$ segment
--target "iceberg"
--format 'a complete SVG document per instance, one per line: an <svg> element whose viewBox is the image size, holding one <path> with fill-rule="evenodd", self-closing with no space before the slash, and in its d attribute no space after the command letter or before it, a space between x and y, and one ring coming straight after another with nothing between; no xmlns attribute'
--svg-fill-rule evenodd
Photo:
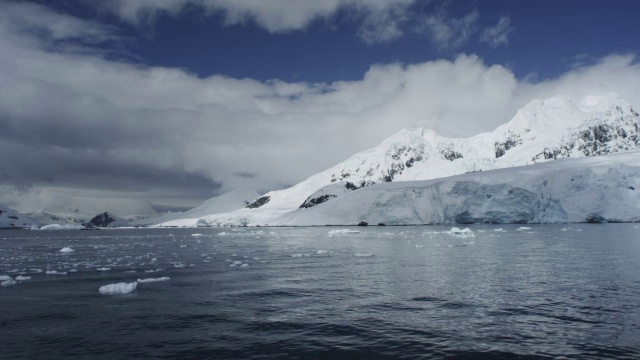
<svg viewBox="0 0 640 360"><path fill-rule="evenodd" d="M133 292L137 288L138 282L126 283L118 283L101 286L98 290L100 294L110 295L125 294Z"/></svg>

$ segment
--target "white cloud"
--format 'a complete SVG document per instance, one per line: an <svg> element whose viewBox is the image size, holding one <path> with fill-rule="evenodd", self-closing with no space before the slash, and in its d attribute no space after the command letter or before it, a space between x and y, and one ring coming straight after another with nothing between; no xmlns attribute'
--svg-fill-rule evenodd
<svg viewBox="0 0 640 360"><path fill-rule="evenodd" d="M460 18L451 17L447 12L446 7L440 7L434 14L426 17L417 31L427 34L432 42L437 46L441 48L455 49L460 47L467 42L472 35L476 32L476 23L479 17L479 12L474 10Z"/></svg>
<svg viewBox="0 0 640 360"><path fill-rule="evenodd" d="M203 9L209 13L222 13L226 24L231 25L241 24L250 21L272 33L285 32L304 29L315 20L328 20L340 10L346 10L360 14L362 19L362 25L357 34L365 41L369 43L383 42L392 40L402 35L400 24L406 8L418 0L271 0L267 1L261 0L139 0L135 1L119 0L112 0L107 2L109 8L126 21L136 24L152 23L159 14L180 15L188 5Z"/></svg>
<svg viewBox="0 0 640 360"><path fill-rule="evenodd" d="M486 64L475 55L460 55L454 61L440 60L411 65L393 64L373 65L360 80L317 84L230 78L221 76L202 78L178 69L159 67L146 67L112 61L87 53L52 51L25 41L29 36L12 30L11 21L3 18L0 27L0 145L0 153L13 155L0 157L0 182L7 184L33 183L34 187L83 188L122 198L152 198L163 204L191 204L202 192L187 193L188 200L176 200L176 193L191 186L220 190L246 186L262 191L295 183L346 158L356 152L375 145L394 132L421 121L447 135L466 136L491 129L507 121L529 100L563 94L580 97L589 93L616 92L640 108L640 66L633 55L610 55L591 65L572 69L558 78L540 82L517 79L508 67ZM253 178L234 175L239 173L253 173Z"/></svg>
<svg viewBox="0 0 640 360"><path fill-rule="evenodd" d="M79 40L86 42L94 43L118 39L114 34L114 29L94 22L81 20L72 16L55 12L43 6L31 3L20 3L6 2L0 4L0 24L2 32L23 33L33 34L35 38L43 38L50 41Z"/></svg>
<svg viewBox="0 0 640 360"><path fill-rule="evenodd" d="M511 33L515 28L511 26L511 21L509 17L501 17L497 24L495 26L485 29L480 38L481 41L486 42L492 47L496 47L503 44L506 45L508 42L508 38Z"/></svg>

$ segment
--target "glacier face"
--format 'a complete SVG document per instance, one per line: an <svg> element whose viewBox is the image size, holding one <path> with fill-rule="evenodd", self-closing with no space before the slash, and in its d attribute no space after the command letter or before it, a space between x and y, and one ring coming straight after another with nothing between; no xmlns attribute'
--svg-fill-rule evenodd
<svg viewBox="0 0 640 360"><path fill-rule="evenodd" d="M626 152L594 158L566 159L534 165L467 174L432 180L378 184L358 190L309 209L300 209L271 220L268 225L355 225L362 222L374 225L382 223L386 225L433 224L506 223L621 222L640 222L640 150Z"/></svg>

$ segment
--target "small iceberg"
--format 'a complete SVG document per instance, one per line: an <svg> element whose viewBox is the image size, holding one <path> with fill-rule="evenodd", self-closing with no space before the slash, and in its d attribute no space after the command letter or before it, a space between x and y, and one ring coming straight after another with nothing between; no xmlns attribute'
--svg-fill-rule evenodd
<svg viewBox="0 0 640 360"><path fill-rule="evenodd" d="M520 231L527 230L531 230L531 228L529 227L520 227L516 230Z"/></svg>
<svg viewBox="0 0 640 360"><path fill-rule="evenodd" d="M0 284L0 286L5 287L12 286L17 284L17 281L10 279L8 280L2 281Z"/></svg>
<svg viewBox="0 0 640 360"><path fill-rule="evenodd" d="M56 270L49 270L45 272L45 274L50 275L67 275L67 272L60 272Z"/></svg>
<svg viewBox="0 0 640 360"><path fill-rule="evenodd" d="M108 267L101 267L96 269L98 271L109 271L112 269Z"/></svg>
<svg viewBox="0 0 640 360"><path fill-rule="evenodd" d="M196 233L191 235L193 237L200 237L204 236L204 235L200 233Z"/></svg>
<svg viewBox="0 0 640 360"><path fill-rule="evenodd" d="M354 256L357 257L370 257L374 256L374 254L364 253L355 253Z"/></svg>
<svg viewBox="0 0 640 360"><path fill-rule="evenodd" d="M361 232L357 230L347 229L338 229L336 230L332 230L328 232L328 235L331 236L335 235L352 234L356 234Z"/></svg>
<svg viewBox="0 0 640 360"><path fill-rule="evenodd" d="M172 278L168 277L159 277L161 278L156 278L138 279L137 282L140 283L148 283L161 282L168 281Z"/></svg>
<svg viewBox="0 0 640 360"><path fill-rule="evenodd" d="M138 282L126 283L117 283L113 284L105 285L99 288L99 293L106 295L125 294L133 292L137 287Z"/></svg>
<svg viewBox="0 0 640 360"><path fill-rule="evenodd" d="M41 227L39 230L80 230L85 228L81 225L75 224L63 224L65 225L57 224L49 224L51 225L46 225Z"/></svg>
<svg viewBox="0 0 640 360"><path fill-rule="evenodd" d="M464 238L475 237L475 235L473 231L468 228L462 229L460 229L456 227L452 227L449 231L443 232L446 234L453 236Z"/></svg>
<svg viewBox="0 0 640 360"><path fill-rule="evenodd" d="M15 278L16 281L26 281L31 280L31 276L20 276L20 275Z"/></svg>
<svg viewBox="0 0 640 360"><path fill-rule="evenodd" d="M68 253L75 252L75 250L70 247L65 247L61 249L57 252L64 253Z"/></svg>
<svg viewBox="0 0 640 360"><path fill-rule="evenodd" d="M12 280L12 277L7 275L0 275L0 281Z"/></svg>

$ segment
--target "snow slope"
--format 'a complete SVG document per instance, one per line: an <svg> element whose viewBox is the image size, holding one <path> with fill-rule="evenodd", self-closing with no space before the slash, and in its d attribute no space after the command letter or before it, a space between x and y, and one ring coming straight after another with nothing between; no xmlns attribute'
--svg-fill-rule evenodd
<svg viewBox="0 0 640 360"><path fill-rule="evenodd" d="M203 216L214 214L229 212L243 208L251 201L259 197L259 194L252 190L232 190L223 194L205 201L199 206L185 212L170 212L156 218L150 218L132 222L132 225L151 225L153 224L166 223L169 227L172 220L180 219L184 222L192 223L192 226L196 226L197 219Z"/></svg>
<svg viewBox="0 0 640 360"><path fill-rule="evenodd" d="M290 188L264 194L270 199L260 208L281 209L298 208L310 195L324 186L336 182L347 181L357 185L364 181L380 182L424 180L478 171L526 165L566 157L580 157L602 155L640 147L640 117L625 100L612 93L601 96L590 96L580 101L561 96L543 100L534 100L517 112L512 120L489 133L484 133L468 138L450 138L441 136L429 129L418 127L405 129L385 140L377 147L358 153L347 160Z"/></svg>
<svg viewBox="0 0 640 360"><path fill-rule="evenodd" d="M363 221L371 225L382 223L389 225L420 224L515 223L613 222L640 222L640 150L634 150L616 154L578 159L566 159L534 165L466 174L431 180L378 184L358 190L317 206L288 213L277 219L271 219L268 225L355 225ZM266 225L257 222L250 225Z"/></svg>
<svg viewBox="0 0 640 360"><path fill-rule="evenodd" d="M454 175L540 163L560 158L579 158L605 155L640 147L640 117L627 102L613 93L599 96L590 96L578 101L562 95L545 100L534 100L516 113L512 120L489 133L484 133L468 138L451 138L440 136L431 130L419 127L405 129L385 140L377 147L358 153L345 161L290 188L268 193L254 201L245 209L202 219L199 225L235 225L267 223L285 213L293 211L305 203L312 206L316 203L330 203L350 192L337 189L342 181L345 188L357 188L373 183L435 179ZM161 226L195 226L197 219L179 220Z"/></svg>
<svg viewBox="0 0 640 360"><path fill-rule="evenodd" d="M25 215L21 214L14 210L0 203L0 228L29 228L34 225L38 225L35 220Z"/></svg>

